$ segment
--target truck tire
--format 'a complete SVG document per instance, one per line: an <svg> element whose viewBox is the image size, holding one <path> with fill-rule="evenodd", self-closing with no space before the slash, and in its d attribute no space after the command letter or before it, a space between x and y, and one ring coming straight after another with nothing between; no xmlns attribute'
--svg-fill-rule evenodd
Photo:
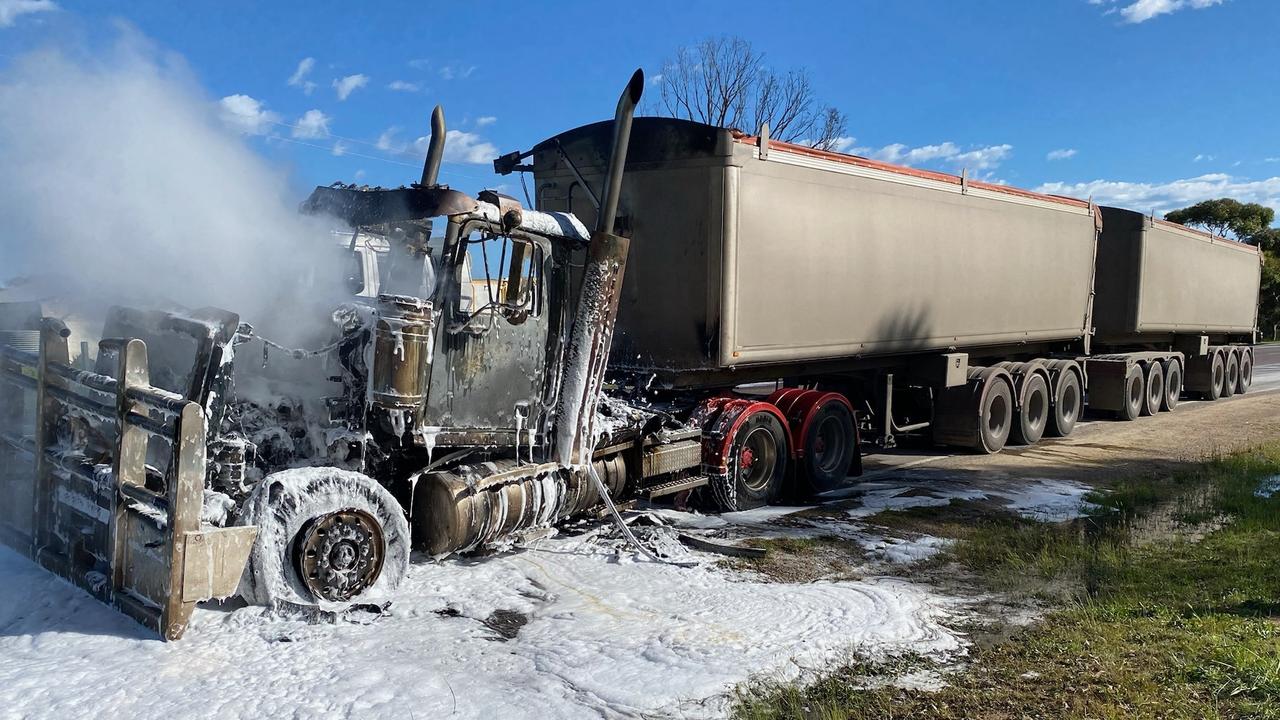
<svg viewBox="0 0 1280 720"><path fill-rule="evenodd" d="M1180 399L1183 383L1182 366L1180 361L1172 357L1165 365L1164 387L1165 391L1162 407L1163 411L1172 411L1177 405Z"/></svg>
<svg viewBox="0 0 1280 720"><path fill-rule="evenodd" d="M1046 433L1053 437L1065 437L1071 433L1080 415L1083 394L1080 379L1076 372L1064 368L1059 373L1055 387L1054 400L1049 417Z"/></svg>
<svg viewBox="0 0 1280 720"><path fill-rule="evenodd" d="M1144 402L1141 410L1141 414L1149 416L1157 414L1160 410L1165 400L1164 382L1165 372L1162 363L1153 360L1148 366L1145 372L1146 377Z"/></svg>
<svg viewBox="0 0 1280 720"><path fill-rule="evenodd" d="M1221 353L1214 352L1210 366L1210 378L1209 387L1203 394L1204 400L1213 401L1218 399L1223 395L1225 368L1225 364Z"/></svg>
<svg viewBox="0 0 1280 720"><path fill-rule="evenodd" d="M1239 369L1236 391L1237 394L1243 394L1248 391L1252 381L1253 364L1252 353L1251 349L1246 348L1241 350L1240 354Z"/></svg>
<svg viewBox="0 0 1280 720"><path fill-rule="evenodd" d="M1236 393L1239 380L1239 363L1238 354L1234 349L1230 349L1227 353L1224 375L1223 388L1221 395L1225 397Z"/></svg>
<svg viewBox="0 0 1280 720"><path fill-rule="evenodd" d="M388 491L367 475L334 468L298 468L275 473L264 478L247 499L240 524L257 526L259 532L238 592L249 603L271 606L290 605L337 610L384 595L397 587L407 571L410 545L409 528L403 510Z"/></svg>
<svg viewBox="0 0 1280 720"><path fill-rule="evenodd" d="M781 497L785 485L788 451L785 427L772 412L756 411L738 425L730 445L726 475L712 477L711 483L712 497L719 510L727 512L751 509L774 503Z"/></svg>
<svg viewBox="0 0 1280 720"><path fill-rule="evenodd" d="M802 439L804 460L802 469L804 476L802 480L810 494L825 492L844 485L858 451L856 429L853 414L843 402L831 401L821 405L810 418L808 430Z"/></svg>
<svg viewBox="0 0 1280 720"><path fill-rule="evenodd" d="M1043 435L1047 426L1050 412L1049 386L1042 374L1035 372L1026 376L1023 382L1021 402L1018 409L1018 421L1012 426L1012 439L1015 444L1030 445L1039 441Z"/></svg>
<svg viewBox="0 0 1280 720"><path fill-rule="evenodd" d="M989 454L998 453L1005 445L1013 427L1016 414L1011 386L1005 379L998 377L991 377L987 382L992 386L980 397L979 418L979 436L980 446L976 449Z"/></svg>
<svg viewBox="0 0 1280 720"><path fill-rule="evenodd" d="M1140 365L1134 363L1129 368L1121 387L1123 394L1119 404L1121 409L1116 411L1118 418L1127 421L1135 420L1140 416L1145 405L1145 394L1146 386L1143 369Z"/></svg>

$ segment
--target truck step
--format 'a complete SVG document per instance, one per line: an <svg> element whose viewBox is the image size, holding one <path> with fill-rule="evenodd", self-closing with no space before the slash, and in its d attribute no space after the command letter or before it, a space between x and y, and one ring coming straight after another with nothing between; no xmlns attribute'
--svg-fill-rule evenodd
<svg viewBox="0 0 1280 720"><path fill-rule="evenodd" d="M640 494L645 498L650 499L670 495L704 486L710 482L706 476L695 476L671 481L642 488Z"/></svg>

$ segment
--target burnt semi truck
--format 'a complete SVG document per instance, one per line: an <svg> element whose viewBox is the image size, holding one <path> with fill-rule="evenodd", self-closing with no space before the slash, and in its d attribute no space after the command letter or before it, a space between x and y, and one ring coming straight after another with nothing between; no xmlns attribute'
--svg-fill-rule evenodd
<svg viewBox="0 0 1280 720"><path fill-rule="evenodd" d="M639 71L623 91L614 120L581 127L494 160L498 173L532 173L532 203L487 190L474 197L437 183L446 132L438 107L421 181L395 190L338 184L316 188L301 209L341 220L355 266L350 301L334 310L332 342L319 350L277 352L276 381L295 375L288 362L322 364L322 390L314 398L273 390L253 344L268 342L232 311L110 309L96 350L73 361L65 325L29 305L0 306L0 331L24 341L0 345L0 531L8 543L170 639L181 637L196 603L237 594L252 602L338 609L383 598L406 573L411 546L434 557L509 545L571 518L617 511L617 503L673 497L716 510L740 510L828 491L861 472L861 446L891 446L907 437L983 453L1069 434L1087 406L1130 419L1172 409L1186 391L1214 400L1249 388L1261 260L1255 249L1123 210L822 151L681 120L631 117L644 85Z"/></svg>

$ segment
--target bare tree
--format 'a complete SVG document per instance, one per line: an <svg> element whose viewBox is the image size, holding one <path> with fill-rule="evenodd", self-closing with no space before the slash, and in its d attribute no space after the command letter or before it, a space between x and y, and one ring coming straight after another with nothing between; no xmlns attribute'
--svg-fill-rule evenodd
<svg viewBox="0 0 1280 720"><path fill-rule="evenodd" d="M749 42L737 37L708 38L693 46L681 47L663 66L657 111L661 114L754 133L767 121L772 137L782 141L803 143L819 149L832 149L846 130L846 116L834 107L818 103L808 72L802 68L778 72L765 65L763 53L756 52Z"/></svg>

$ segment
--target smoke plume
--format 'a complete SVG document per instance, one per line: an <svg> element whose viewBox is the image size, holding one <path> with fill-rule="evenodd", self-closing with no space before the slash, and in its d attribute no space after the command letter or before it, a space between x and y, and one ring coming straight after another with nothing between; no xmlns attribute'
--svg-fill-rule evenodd
<svg viewBox="0 0 1280 720"><path fill-rule="evenodd" d="M301 341L298 329L323 327L331 303L343 292L344 260L329 234L330 224L297 214L298 197L289 193L285 175L251 150L240 136L219 121L217 104L207 97L179 58L162 53L127 28L112 48L91 56L78 50L47 49L16 58L0 71L0 152L6 181L0 191L0 283L19 276L68 307L93 316L113 303L174 309L214 306L238 312L242 319L286 341Z"/></svg>

